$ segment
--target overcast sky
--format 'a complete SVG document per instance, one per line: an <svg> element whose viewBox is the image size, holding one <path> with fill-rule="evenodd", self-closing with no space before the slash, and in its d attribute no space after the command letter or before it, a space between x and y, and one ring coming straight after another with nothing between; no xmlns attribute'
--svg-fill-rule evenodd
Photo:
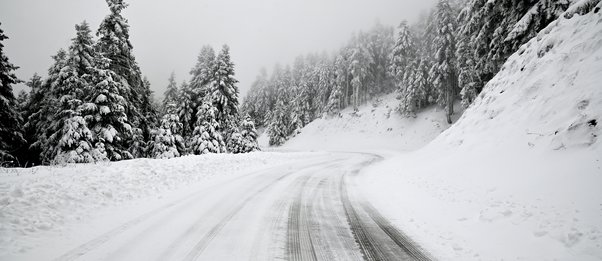
<svg viewBox="0 0 602 261"><path fill-rule="evenodd" d="M175 72L178 83L189 79L189 70L195 64L197 55L204 44L211 44L218 52L222 44L229 44L241 92L245 93L263 66L270 71L275 63L289 64L297 55L311 52L332 51L343 45L353 32L370 28L377 21L389 25L397 25L403 18L413 22L422 11L432 6L436 0L136 0L129 0L130 5L122 14L129 20L131 39L135 55L144 75L148 77L157 96L162 97L170 72ZM16 73L19 78L27 80L36 72L45 77L52 61L50 57L60 48L67 48L75 34L74 25L86 19L94 32L108 12L105 0L0 0L0 20L2 28L10 39L5 41L5 51L12 63L21 67Z"/></svg>

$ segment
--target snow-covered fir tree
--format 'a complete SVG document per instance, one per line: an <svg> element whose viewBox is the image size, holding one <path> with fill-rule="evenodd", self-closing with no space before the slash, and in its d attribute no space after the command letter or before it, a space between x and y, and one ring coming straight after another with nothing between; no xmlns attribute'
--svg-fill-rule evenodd
<svg viewBox="0 0 602 261"><path fill-rule="evenodd" d="M356 110L360 105L363 99L363 89L368 86L365 86L365 81L369 74L369 65L373 62L365 46L362 42L358 40L352 48L351 62L349 66L349 71L351 75L351 87L353 88L352 92L353 94L351 100L352 104ZM363 39L361 34L359 39Z"/></svg>
<svg viewBox="0 0 602 261"><path fill-rule="evenodd" d="M164 113L159 126L157 129L153 130L153 138L150 145L150 156L154 158L172 158L181 156L186 153L185 143L183 137L181 136L183 125L180 121L178 113L178 95L179 91L176 82L174 73L172 73L168 81L169 82L166 90L164 94L164 98L162 106Z"/></svg>
<svg viewBox="0 0 602 261"><path fill-rule="evenodd" d="M313 120L313 109L311 104L312 100L312 89L309 77L310 75L303 56L299 56L296 60L292 72L293 76L292 89L294 99L293 102L293 110L295 111L296 119L295 118L297 129L300 129L308 123Z"/></svg>
<svg viewBox="0 0 602 261"><path fill-rule="evenodd" d="M86 102L80 108L94 136L95 144L95 148L112 161L115 161L134 158L128 150L127 138L132 136L132 128L126 114L129 105L123 94L128 92L127 84L120 80L119 76L114 73L110 68L110 60L101 55L96 59L94 71L89 80L91 84L92 88L86 96Z"/></svg>
<svg viewBox="0 0 602 261"><path fill-rule="evenodd" d="M341 70L336 70L334 74L332 75L333 79L331 79L332 86L332 90L328 98L328 102L326 106L325 111L329 116L338 115L342 107L343 101L343 85L345 81L345 72ZM336 60L341 59L340 57ZM342 67L337 67L340 68Z"/></svg>
<svg viewBox="0 0 602 261"><path fill-rule="evenodd" d="M290 67L287 67L283 70L277 67L272 76L272 80L276 86L276 90L277 96L275 108L271 118L268 128L269 141L270 145L281 145L299 129L298 124L299 123L297 115L292 102L294 93L293 92L293 78Z"/></svg>
<svg viewBox="0 0 602 261"><path fill-rule="evenodd" d="M256 130L255 125L250 116L246 115L242 120L240 124L240 128L235 131L231 137L232 141L229 145L228 150L230 153L247 153L256 151L260 150L257 141L258 135Z"/></svg>
<svg viewBox="0 0 602 261"><path fill-rule="evenodd" d="M174 101L168 101L165 105L165 114L162 118L159 128L153 131L153 140L151 146L151 156L154 158L172 158L181 156L185 154L185 146L184 141L181 135L182 124L177 113L176 104Z"/></svg>
<svg viewBox="0 0 602 261"><path fill-rule="evenodd" d="M129 5L123 0L106 0L110 10L110 12L102 22L97 32L98 40L97 44L98 48L104 57L108 59L110 65L106 69L111 70L115 75L112 80L120 83L123 87L120 96L123 97L126 104L125 111L129 124L132 130L127 133L122 133L122 137L130 146L128 149L136 156L141 156L145 144L144 140L150 137L149 131L152 127L152 122L148 122L145 116L150 112L146 110L152 110L150 94L145 88L140 69L133 54L133 47L130 40L128 20L123 17L122 12Z"/></svg>
<svg viewBox="0 0 602 261"><path fill-rule="evenodd" d="M406 69L415 58L416 56L416 51L415 40L413 35L406 21L402 21L398 27L398 34L393 51L391 55L391 64L389 72L394 79L396 84L396 90L401 91L402 87L407 84L407 79L404 78L405 73Z"/></svg>
<svg viewBox="0 0 602 261"><path fill-rule="evenodd" d="M75 26L77 34L72 40L72 44L69 48L69 55L66 64L61 68L57 78L52 81L50 90L51 98L56 100L52 107L53 114L52 121L48 127L50 135L43 154L48 161L59 163L77 163L92 162L104 159L93 147L93 137L78 109L83 103L85 92L90 91L91 87L87 81L91 76L94 60L97 55L95 51L90 29L87 22Z"/></svg>
<svg viewBox="0 0 602 261"><path fill-rule="evenodd" d="M52 159L50 155L44 155L44 152L49 152L45 149L48 148L48 137L52 134L50 127L53 121L54 109L57 105L58 101L52 94L52 83L58 80L61 70L67 65L68 59L67 52L63 49L59 49L56 55L52 56L54 63L48 70L48 76L37 89L32 87L30 93L29 108L30 110L25 127L29 143L28 152L37 156L27 157L34 164L49 164Z"/></svg>
<svg viewBox="0 0 602 261"><path fill-rule="evenodd" d="M234 77L235 74L233 61L231 61L229 47L224 45L217 58L215 66L215 73L211 83L210 94L210 98L214 106L217 110L216 119L225 125L223 130L228 133L227 129L231 123L238 115L238 107L239 103L238 99L239 91L236 85L238 82Z"/></svg>
<svg viewBox="0 0 602 261"><path fill-rule="evenodd" d="M169 105L173 104L173 108L170 108L177 110L178 104L178 100L180 93L180 89L179 91L176 81L175 74L176 73L172 72L168 80L168 85L165 92L164 93L164 98L162 104L162 111L165 115L168 111L168 105Z"/></svg>
<svg viewBox="0 0 602 261"><path fill-rule="evenodd" d="M243 140L243 153L251 152L259 150L259 146L257 140L259 136L255 127L255 123L253 121L250 116L246 115L242 121L240 125L241 133Z"/></svg>
<svg viewBox="0 0 602 261"><path fill-rule="evenodd" d="M15 153L25 144L22 127L22 120L18 111L17 110L17 106L13 91L12 85L20 82L13 72L19 68L13 65L5 54L3 41L8 38L0 27L0 162L5 165L7 161L16 161Z"/></svg>
<svg viewBox="0 0 602 261"><path fill-rule="evenodd" d="M225 141L220 131L221 127L217 119L218 109L214 107L212 102L208 98L201 104L200 109L197 113L197 123L193 133L192 139L190 145L192 153L196 154L221 153L227 152Z"/></svg>
<svg viewBox="0 0 602 261"><path fill-rule="evenodd" d="M402 114L408 116L415 116L418 110L429 104L429 93L431 90L428 77L429 69L429 65L427 59L417 58L408 66L404 77L406 82L406 87L401 92L399 96L400 100L400 105L399 109Z"/></svg>
<svg viewBox="0 0 602 261"><path fill-rule="evenodd" d="M453 19L453 14L450 6L448 0L439 0L436 13L436 24L434 44L436 49L435 62L431 70L432 77L434 78L434 85L437 91L437 103L445 107L447 120L448 123L452 124L451 116L454 112L452 107L455 100L457 85L457 80L456 59L455 54L456 50L455 29L455 22Z"/></svg>
<svg viewBox="0 0 602 261"><path fill-rule="evenodd" d="M214 49L208 45L202 47L200 54L197 56L197 62L191 71L190 70L191 78L190 83L185 85L183 84L181 88L181 102L179 114L181 120L184 126L183 134L186 139L191 139L193 130L197 127L195 124L199 123L197 118L198 112L201 108L203 102L210 93L211 88L211 84L215 76L215 69L216 57Z"/></svg>
<svg viewBox="0 0 602 261"><path fill-rule="evenodd" d="M238 99L239 91L236 85L238 82L234 77L234 65L230 57L229 47L224 45L215 62L214 76L210 85L210 89L207 98L211 100L212 106L216 110L214 115L218 123L217 130L228 144L231 140L232 134L236 132L238 125L239 112L238 109L239 103ZM198 114L198 116L207 115L208 113Z"/></svg>
<svg viewBox="0 0 602 261"><path fill-rule="evenodd" d="M257 122L258 126L265 126L269 119L271 114L271 109L273 108L273 104L272 100L275 100L273 95L271 94L272 90L265 68L263 68L260 73L252 84L241 106L241 112L248 115Z"/></svg>
<svg viewBox="0 0 602 261"><path fill-rule="evenodd" d="M182 129L182 135L186 141L191 138L196 122L194 120L196 116L196 108L195 103L193 100L193 92L188 83L184 81L180 85L178 93L177 105L177 113L183 126Z"/></svg>
<svg viewBox="0 0 602 261"><path fill-rule="evenodd" d="M155 107L154 94L151 88L151 83L145 75L142 80L142 93L141 98L140 111L142 119L140 122L139 128L142 132L142 137L141 142L145 142L149 140L151 134L151 130L157 126L159 117L159 109L156 105ZM136 154L134 154L134 157L145 157L146 149L148 148L144 147L142 148L138 148L140 151ZM136 149L135 145L133 149ZM136 153L133 150L132 153Z"/></svg>
<svg viewBox="0 0 602 261"><path fill-rule="evenodd" d="M194 67L190 72L191 76L190 87L193 91L195 96L194 99L199 105L210 90L210 84L213 80L215 76L216 64L216 57L214 49L208 45L203 46L199 55L197 58L197 62Z"/></svg>
<svg viewBox="0 0 602 261"><path fill-rule="evenodd" d="M318 81L316 86L317 90L316 99L318 104L316 106L317 113L321 114L326 113L329 101L329 97L333 91L335 83L334 79L334 75L333 67L329 58L324 56L317 67L317 73ZM321 115L316 115L317 118Z"/></svg>
<svg viewBox="0 0 602 261"><path fill-rule="evenodd" d="M25 106L26 108L29 97L29 94L23 90L20 90L16 97L17 110L18 112L22 112L25 111ZM20 116L22 120L23 119L22 114Z"/></svg>

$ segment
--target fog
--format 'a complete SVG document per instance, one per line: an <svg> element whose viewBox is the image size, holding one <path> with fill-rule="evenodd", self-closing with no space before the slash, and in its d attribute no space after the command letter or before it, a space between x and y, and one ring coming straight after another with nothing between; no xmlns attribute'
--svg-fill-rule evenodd
<svg viewBox="0 0 602 261"><path fill-rule="evenodd" d="M342 46L350 37L353 32L370 29L376 22L388 25L396 25L402 20L414 21L424 11L433 5L436 0L196 0L129 0L130 5L122 14L129 20L131 41L134 47L134 53L144 75L148 77L157 98L161 98L165 89L169 75L175 71L178 83L189 79L189 73L202 46L209 43L218 51L223 43L230 45L232 58L236 66L236 77L240 82L238 86L243 94L247 91L261 68L266 67L269 72L275 63L289 64L298 55L312 52L333 51ZM0 5L0 17L1 27L10 39L4 41L6 54L12 63L20 67L16 73L20 79L27 80L36 72L44 77L52 61L51 56L60 48L67 48L75 34L74 25L84 20L88 21L94 33L108 11L105 0L62 0L58 1L38 0L1 0ZM21 90L25 87L21 84L14 89Z"/></svg>

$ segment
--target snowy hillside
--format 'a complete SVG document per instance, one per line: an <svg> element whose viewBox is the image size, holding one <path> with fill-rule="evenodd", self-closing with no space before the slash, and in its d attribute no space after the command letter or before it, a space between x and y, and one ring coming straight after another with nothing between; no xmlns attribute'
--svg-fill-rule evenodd
<svg viewBox="0 0 602 261"><path fill-rule="evenodd" d="M343 110L338 117L323 117L312 122L302 129L303 130L284 145L282 149L299 150L349 150L353 151L374 150L410 151L420 148L431 141L449 127L441 109L432 106L418 114L416 118L404 118L396 111L399 101L395 98L397 94L389 94L373 101L367 105L361 106L357 112L350 108ZM462 114L457 112L456 116Z"/></svg>
<svg viewBox="0 0 602 261"><path fill-rule="evenodd" d="M358 182L366 195L397 225L442 260L602 260L602 147L599 140L602 112L602 13L591 13L583 16L576 15L571 19L562 18L553 23L508 59L502 70L490 81L476 101L463 115L461 119L426 147L416 152L402 155L378 165L366 172Z"/></svg>

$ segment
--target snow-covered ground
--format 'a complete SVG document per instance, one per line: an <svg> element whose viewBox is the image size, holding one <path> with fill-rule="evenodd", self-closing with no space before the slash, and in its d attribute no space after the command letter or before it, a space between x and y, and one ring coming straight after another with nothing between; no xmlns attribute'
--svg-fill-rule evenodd
<svg viewBox="0 0 602 261"><path fill-rule="evenodd" d="M341 118L323 119L311 123L285 145L286 150L395 150L404 152L364 171L357 183L364 195L398 227L407 233L440 260L602 260L602 146L599 141L602 108L602 14L591 14L556 21L524 46L506 62L502 70L486 87L477 100L451 128L447 129L442 112L432 108L420 113L416 119L401 119L391 111L397 102L392 95L385 97L381 105L362 107L356 116L349 110L344 111Z"/></svg>
<svg viewBox="0 0 602 261"><path fill-rule="evenodd" d="M78 238L65 238L78 232L83 227L89 231L81 235L95 234L95 227L100 231L108 228L142 212L208 186L227 181L253 172L313 158L320 154L294 153L273 153L260 152L240 155L216 155L190 156L166 160L141 159L114 163L59 166L55 167L39 167L27 169L0 169L0 260L10 260L20 255L42 247L48 247L48 239L77 242ZM55 247L64 246L56 243ZM89 225L93 223L99 223L94 226Z"/></svg>
<svg viewBox="0 0 602 261"><path fill-rule="evenodd" d="M376 151L388 158L360 172L357 177L348 174L360 169L369 157L322 153L261 152L244 155L191 156L168 160L137 160L106 164L0 170L0 259L13 260L25 257L36 260L48 253L77 257L83 250L92 259L155 257L162 251L170 257L187 257L176 249L191 247L192 260L206 248L206 254L215 260L231 257L272 257L285 255L286 228L295 225L305 244L313 238L329 243L341 240L340 252L359 258L359 250L348 227L349 216L355 209L341 203L343 184L349 181L350 195L366 199L392 223L439 260L602 260L602 146L599 141L602 109L602 14L593 13L553 23L511 57L500 72L486 87L475 103L450 127L445 121L443 112L434 106L409 119L402 118L394 111L397 101L392 94L363 107L356 113L347 109L338 117L321 119L311 123L285 145L282 150ZM178 245L153 248L156 239ZM323 230L310 230L308 224L318 224ZM268 250L256 250L257 245L269 246ZM365 229L377 227L364 222ZM328 248L319 253L328 256ZM262 227L248 226L247 221Z"/></svg>
<svg viewBox="0 0 602 261"><path fill-rule="evenodd" d="M361 151L374 150L409 151L422 147L433 139L450 126L446 121L443 111L435 105L417 114L416 118L403 118L396 109L399 104L395 94L390 94L374 100L369 104L359 107L356 113L351 107L342 111L339 116L321 118L312 122L302 129L300 133L288 141L281 149L292 150ZM461 106L455 106L458 112L454 116L455 121L461 114ZM268 140L263 136L261 140ZM267 146L264 141L262 146Z"/></svg>
<svg viewBox="0 0 602 261"><path fill-rule="evenodd" d="M590 14L568 20L564 19L552 24L510 58L502 70L487 86L474 105L469 108L458 122L423 149L396 157L367 171L360 182L365 195L399 227L441 260L602 260L602 146L599 141L602 114L602 14Z"/></svg>

